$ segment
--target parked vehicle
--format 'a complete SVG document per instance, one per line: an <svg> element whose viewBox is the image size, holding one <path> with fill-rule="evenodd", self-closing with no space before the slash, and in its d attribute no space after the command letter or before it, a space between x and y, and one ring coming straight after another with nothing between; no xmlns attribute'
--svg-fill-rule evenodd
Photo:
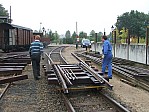
<svg viewBox="0 0 149 112"><path fill-rule="evenodd" d="M82 39L81 46L81 47L86 48L86 47L91 48L91 43L89 39Z"/></svg>
<svg viewBox="0 0 149 112"><path fill-rule="evenodd" d="M0 23L0 49L1 49L5 52L13 51L28 50L33 39L33 33L32 29L16 25L7 23Z"/></svg>

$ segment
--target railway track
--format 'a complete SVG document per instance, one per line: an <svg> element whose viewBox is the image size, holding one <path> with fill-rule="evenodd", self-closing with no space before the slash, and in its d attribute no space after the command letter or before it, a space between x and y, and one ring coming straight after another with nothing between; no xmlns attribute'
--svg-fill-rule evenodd
<svg viewBox="0 0 149 112"><path fill-rule="evenodd" d="M11 83L6 84L0 85L0 101L9 87Z"/></svg>
<svg viewBox="0 0 149 112"><path fill-rule="evenodd" d="M26 75L21 75L22 71L24 70L25 66L31 62L30 58L28 57L26 53L6 53L8 54L4 53L6 54L1 55L0 60L0 101L4 95L9 88L12 83L13 82L15 81L27 79L29 77Z"/></svg>
<svg viewBox="0 0 149 112"><path fill-rule="evenodd" d="M149 70L145 68L147 68L147 66L140 66L140 64L138 64L138 63L123 59L118 58L114 58L112 62L112 66L113 72L114 72L118 75L124 79L120 80L126 83L131 85L140 87L148 91L149 91ZM101 64L102 62L102 60L98 54L90 53L89 52L87 56L85 53L81 54L82 53L76 53L76 55L85 57L91 60L97 64Z"/></svg>
<svg viewBox="0 0 149 112"><path fill-rule="evenodd" d="M45 59L47 63L46 64L45 69L46 67L46 74L48 79L48 83L50 84L54 84L59 85L60 88L56 90L60 91L67 108L69 112L82 111L108 111L115 112L113 111L126 112L130 110L127 110L127 109L111 98L107 96L103 93L102 95L100 91L96 91L100 89L107 88L112 89L113 86L105 79L102 77L102 73L100 71L93 69L88 64L81 60L75 55L75 56L78 60L78 64L70 64L65 60L61 54L62 50L66 47L60 47L52 50L49 54L45 54L47 58Z"/></svg>

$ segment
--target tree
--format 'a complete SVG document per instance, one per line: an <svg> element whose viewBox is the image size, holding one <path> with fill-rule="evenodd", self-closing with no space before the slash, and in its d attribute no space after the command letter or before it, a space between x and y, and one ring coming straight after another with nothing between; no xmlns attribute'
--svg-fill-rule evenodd
<svg viewBox="0 0 149 112"><path fill-rule="evenodd" d="M48 36L49 37L52 39L53 35L52 34L52 30L50 30Z"/></svg>
<svg viewBox="0 0 149 112"><path fill-rule="evenodd" d="M79 37L80 39L87 38L87 33L86 33L82 31L79 33Z"/></svg>
<svg viewBox="0 0 149 112"><path fill-rule="evenodd" d="M101 33L100 31L97 35L97 41L100 42L101 42L101 39L103 35L102 31Z"/></svg>
<svg viewBox="0 0 149 112"><path fill-rule="evenodd" d="M95 31L93 29L90 33L90 37L95 38Z"/></svg>
<svg viewBox="0 0 149 112"><path fill-rule="evenodd" d="M50 41L57 44L58 42L59 44L59 35L56 30L54 34L51 29L47 35L49 35L46 37L50 38Z"/></svg>
<svg viewBox="0 0 149 112"><path fill-rule="evenodd" d="M55 31L54 36L54 42L56 42L56 44L59 43L59 36L57 32L58 31Z"/></svg>
<svg viewBox="0 0 149 112"><path fill-rule="evenodd" d="M75 44L77 40L75 39L77 39L77 35L75 31L74 32L72 35L73 44L74 42Z"/></svg>
<svg viewBox="0 0 149 112"><path fill-rule="evenodd" d="M5 9L0 3L0 17L5 17L5 15L8 19L9 14L7 10L5 10ZM4 19L0 19L0 23L3 22L7 22L9 20Z"/></svg>
<svg viewBox="0 0 149 112"><path fill-rule="evenodd" d="M95 41L95 31L93 29L90 33L90 41ZM101 40L101 38L103 34L104 33L101 32L97 33L97 42L100 42Z"/></svg>
<svg viewBox="0 0 149 112"><path fill-rule="evenodd" d="M120 38L121 42L122 43L126 43L126 39L128 38L128 29L127 29L123 27L121 31L120 30L120 35L118 37Z"/></svg>
<svg viewBox="0 0 149 112"><path fill-rule="evenodd" d="M72 37L71 36L69 29L68 31L66 31L65 37L68 38Z"/></svg>
<svg viewBox="0 0 149 112"><path fill-rule="evenodd" d="M63 38L63 43L68 44L73 44L74 42L73 38L71 38L71 34L69 30L67 31L66 32L64 40Z"/></svg>
<svg viewBox="0 0 149 112"><path fill-rule="evenodd" d="M74 32L72 35L72 38L77 38L77 35L75 31Z"/></svg>
<svg viewBox="0 0 149 112"><path fill-rule="evenodd" d="M53 42L55 40L55 36L54 35L55 33L52 33L52 30L50 30L48 36L49 37L51 42Z"/></svg>
<svg viewBox="0 0 149 112"><path fill-rule="evenodd" d="M134 37L145 37L145 32L144 28L145 30L144 24L145 20L148 20L149 18L149 14L144 14L143 12L139 12L137 11L131 10L131 12L127 12L122 14L122 15L117 17L117 19L116 26L120 34L120 30L121 31L123 27L127 29L128 29L129 34Z"/></svg>

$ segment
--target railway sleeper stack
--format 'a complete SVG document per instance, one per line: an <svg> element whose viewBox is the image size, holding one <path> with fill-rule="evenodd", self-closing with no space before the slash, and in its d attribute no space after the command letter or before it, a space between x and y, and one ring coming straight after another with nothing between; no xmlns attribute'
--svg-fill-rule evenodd
<svg viewBox="0 0 149 112"><path fill-rule="evenodd" d="M28 75L22 75L22 72L27 65L28 64L32 63L31 62L31 60L29 56L27 55L29 54L23 54L25 53L21 54L20 53L18 54L7 54L7 56L3 57L0 58L0 78L1 76L0 80L0 84L8 83L20 80L28 79Z"/></svg>
<svg viewBox="0 0 149 112"><path fill-rule="evenodd" d="M61 87L61 91L62 89L64 93L67 93L71 91L82 90L86 89L105 88L107 85L111 90L113 86L109 84L109 82L103 78L102 77L102 72L97 69L93 67L89 67L88 64L80 63L78 64L53 64L51 70L45 72L46 76L47 74L48 82L49 84L53 84L60 85ZM89 60L86 62L90 62ZM45 69L47 68L45 67L44 67Z"/></svg>
<svg viewBox="0 0 149 112"><path fill-rule="evenodd" d="M148 91L149 91L149 82L148 84L149 78L149 70L147 69L135 66L135 64L139 64L138 63L128 60L115 57L114 57L112 61L112 66L113 72L120 76L122 78L121 81L126 83L130 85L135 87L137 86L142 88ZM79 54L77 54L84 57L88 57L86 58L90 59L97 64L101 64L102 63L102 59L100 58L96 55L96 56L90 53L89 55Z"/></svg>

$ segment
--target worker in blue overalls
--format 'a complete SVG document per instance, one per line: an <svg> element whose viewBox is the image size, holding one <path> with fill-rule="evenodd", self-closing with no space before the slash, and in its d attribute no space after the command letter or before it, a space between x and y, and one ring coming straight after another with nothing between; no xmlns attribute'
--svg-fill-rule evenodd
<svg viewBox="0 0 149 112"><path fill-rule="evenodd" d="M103 58L102 56L103 60L102 65L102 70L103 76L104 78L108 78L111 79L112 77L112 47L108 39L107 40L107 36L103 35L105 36L102 36L103 48L102 47ZM107 66L108 68L108 76L105 75L105 72Z"/></svg>

